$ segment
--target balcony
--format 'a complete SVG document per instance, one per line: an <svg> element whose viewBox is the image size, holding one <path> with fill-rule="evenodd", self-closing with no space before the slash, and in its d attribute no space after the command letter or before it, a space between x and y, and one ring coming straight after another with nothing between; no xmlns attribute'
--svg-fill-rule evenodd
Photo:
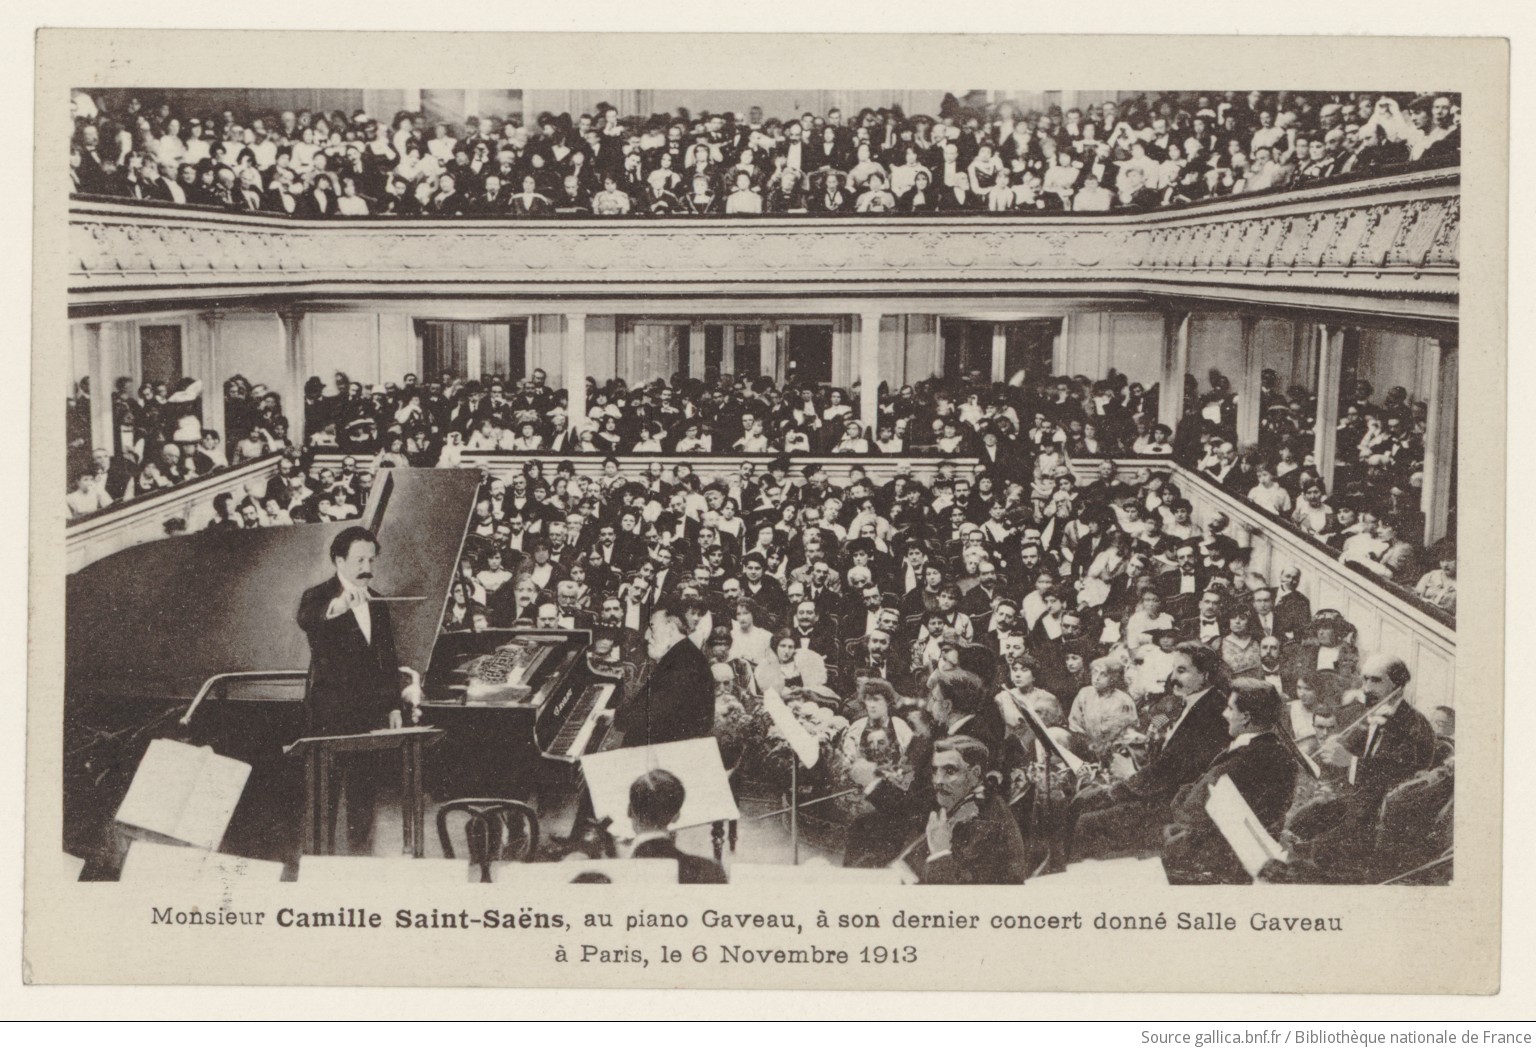
<svg viewBox="0 0 1536 1052"><path fill-rule="evenodd" d="M1262 196L1224 198L1159 212L1091 215L840 218L793 217L628 219L301 220L83 198L70 202L70 286L71 306L83 309L132 301L204 302L236 296L419 295L682 295L723 291L804 294L809 284L820 294L932 292L1159 296L1290 305L1454 320L1458 293L1460 206L1459 170L1408 173Z"/></svg>

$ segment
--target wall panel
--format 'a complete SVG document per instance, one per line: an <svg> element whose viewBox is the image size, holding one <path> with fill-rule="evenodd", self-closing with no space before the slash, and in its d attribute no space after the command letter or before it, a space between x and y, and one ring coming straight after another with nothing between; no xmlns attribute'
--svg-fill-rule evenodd
<svg viewBox="0 0 1536 1052"><path fill-rule="evenodd" d="M231 376L240 373L254 384L263 383L271 387L281 382L284 369L284 337L280 323L275 314L240 313L222 315L217 324L217 377L208 378L220 385ZM322 374L328 383L333 369L324 371L325 361L320 359Z"/></svg>
<svg viewBox="0 0 1536 1052"><path fill-rule="evenodd" d="M400 375L382 375L380 367L377 315L370 313L316 313L308 316L310 348L309 356L317 371L329 376L338 370L346 373L352 380L366 384L379 384L386 381L399 383Z"/></svg>

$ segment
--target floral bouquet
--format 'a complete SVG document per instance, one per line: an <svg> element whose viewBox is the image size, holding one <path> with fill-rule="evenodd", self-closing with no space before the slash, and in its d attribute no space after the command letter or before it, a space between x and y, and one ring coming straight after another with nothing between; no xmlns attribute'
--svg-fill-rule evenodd
<svg viewBox="0 0 1536 1052"><path fill-rule="evenodd" d="M755 712L751 737L741 758L740 770L748 782L779 791L789 785L792 765L798 762L793 748L773 724L760 702L753 701ZM825 784L842 731L846 729L848 721L827 704L823 696L812 691L794 690L784 696L785 703L799 724L816 740L819 750L819 760L807 771L801 771L801 787L819 787Z"/></svg>

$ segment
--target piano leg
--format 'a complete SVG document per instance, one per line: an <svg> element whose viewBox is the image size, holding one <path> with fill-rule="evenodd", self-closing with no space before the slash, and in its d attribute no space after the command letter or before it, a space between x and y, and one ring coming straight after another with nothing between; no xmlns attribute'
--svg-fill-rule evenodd
<svg viewBox="0 0 1536 1052"><path fill-rule="evenodd" d="M729 848L733 855L736 853L738 840L738 821L734 819L728 821Z"/></svg>
<svg viewBox="0 0 1536 1052"><path fill-rule="evenodd" d="M726 836L724 821L715 821L712 826L712 839L714 858L717 863L722 863Z"/></svg>

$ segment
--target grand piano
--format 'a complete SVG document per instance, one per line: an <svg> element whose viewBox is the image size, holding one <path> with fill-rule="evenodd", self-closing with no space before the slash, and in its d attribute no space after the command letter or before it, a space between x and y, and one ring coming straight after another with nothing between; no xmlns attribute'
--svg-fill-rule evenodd
<svg viewBox="0 0 1536 1052"><path fill-rule="evenodd" d="M294 618L301 593L330 575L329 543L346 524L326 523L178 536L130 548L84 567L67 580L64 766L64 850L87 860L86 877L111 877L113 816L149 742L167 736L202 744L253 765L252 774L223 844L228 853L289 861L296 855L302 796L300 772L281 750L303 733L302 701L309 647ZM374 590L389 598L400 663L422 672L425 699L419 721L448 731L442 743L426 755L426 787L438 801L463 796L534 797L572 786L580 756L600 748L625 688L619 669L592 661L590 632L535 628L445 633L441 628L450 589L466 541L481 477L478 469L392 469L378 478L361 519L380 539Z"/></svg>

